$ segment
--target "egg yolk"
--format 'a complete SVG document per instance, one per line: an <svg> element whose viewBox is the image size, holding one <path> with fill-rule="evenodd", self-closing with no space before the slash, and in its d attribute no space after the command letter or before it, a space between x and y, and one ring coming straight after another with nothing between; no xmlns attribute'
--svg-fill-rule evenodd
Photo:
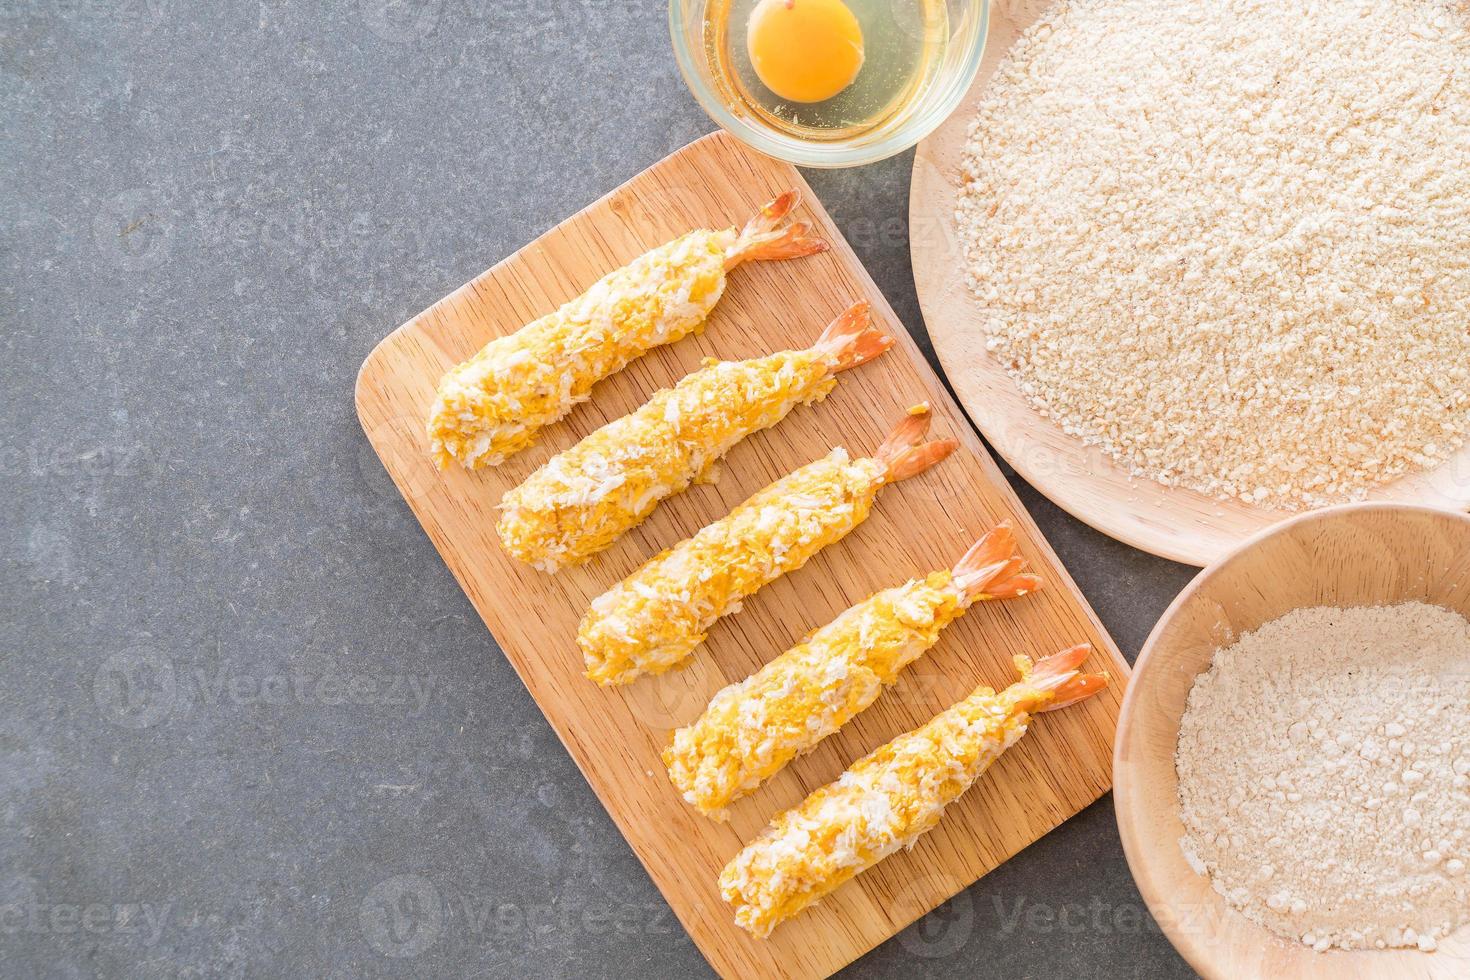
<svg viewBox="0 0 1470 980"><path fill-rule="evenodd" d="M752 65L761 82L779 97L793 102L818 102L833 97L853 82L863 64L863 38L858 19L841 0L761 0L750 15L747 32L747 46Z"/></svg>

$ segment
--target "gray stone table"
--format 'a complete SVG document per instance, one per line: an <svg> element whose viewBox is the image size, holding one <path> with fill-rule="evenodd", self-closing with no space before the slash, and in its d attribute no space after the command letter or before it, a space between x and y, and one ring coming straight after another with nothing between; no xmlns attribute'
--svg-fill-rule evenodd
<svg viewBox="0 0 1470 980"><path fill-rule="evenodd" d="M708 971L377 464L355 420L350 392L359 362L389 329L619 183L711 128L675 73L661 0L218 0L8 0L0 6L0 92L4 103L0 387L6 507L0 531L0 975L20 977L698 976ZM850 976L1169 977L1191 975L1141 907L1105 799L847 971ZM1020 494L1129 657L1190 572L1097 535L1018 482ZM904 218L911 156L809 178L908 327L925 342L910 273Z"/></svg>

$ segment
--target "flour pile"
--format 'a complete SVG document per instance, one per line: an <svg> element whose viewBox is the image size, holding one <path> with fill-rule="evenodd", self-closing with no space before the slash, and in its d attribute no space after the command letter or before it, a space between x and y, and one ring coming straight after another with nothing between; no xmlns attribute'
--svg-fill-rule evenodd
<svg viewBox="0 0 1470 980"><path fill-rule="evenodd" d="M1254 921L1318 949L1415 946L1428 951L1470 916L1470 623L1450 610L1417 602L1388 607L1297 609L1216 652L1211 668L1196 679L1184 713L1176 755L1185 857L1230 904Z"/></svg>

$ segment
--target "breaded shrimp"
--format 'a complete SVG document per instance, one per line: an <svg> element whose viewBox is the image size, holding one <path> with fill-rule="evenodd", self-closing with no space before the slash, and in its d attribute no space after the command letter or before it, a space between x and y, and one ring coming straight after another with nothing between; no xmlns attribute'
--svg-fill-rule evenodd
<svg viewBox="0 0 1470 980"><path fill-rule="evenodd" d="M503 497L497 530L508 554L549 573L585 561L647 518L662 500L707 477L724 454L747 435L776 424L796 406L822 400L836 384L836 373L865 362L890 347L894 340L870 325L869 304L861 301L830 323L812 347L739 362L710 362L672 387L658 392L639 410L605 425L547 463Z"/></svg>
<svg viewBox="0 0 1470 980"><path fill-rule="evenodd" d="M1058 709L1089 697L1107 685L1107 674L1081 674L1077 669L1091 649L1083 644L1033 664L1025 657L1014 658L1022 679L999 693L984 686L916 730L898 737L855 763L835 781L811 794L803 803L776 816L765 831L731 860L718 878L723 897L734 906L736 923L759 938L848 880L906 846L937 824L946 806L962 795L1004 751L1025 735L1032 714Z"/></svg>
<svg viewBox="0 0 1470 980"><path fill-rule="evenodd" d="M745 680L720 690L697 722L676 731L662 756L671 779L686 800L705 814L722 820L727 804L746 795L874 702L906 666L937 644L942 630L978 601L1023 596L1042 587L1040 576L1026 572L1010 524L1002 523L976 542L950 571L939 571L878 593L853 606Z"/></svg>
<svg viewBox="0 0 1470 980"><path fill-rule="evenodd" d="M431 452L441 469L455 461L470 469L497 465L510 455L532 445L542 427L565 416L575 404L586 399L592 386L653 348L675 341L700 327L723 293L727 272L744 262L793 258L827 250L826 242L809 236L805 223L782 224L800 197L791 190L772 201L738 233L735 228L694 231L649 252L603 278L582 295L510 335L493 340L469 360L453 368L441 379L427 424Z"/></svg>
<svg viewBox="0 0 1470 980"><path fill-rule="evenodd" d="M603 685L624 684L645 673L660 673L683 661L704 639L708 629L720 617L738 610L742 601L770 582L799 567L822 548L844 537L865 519L881 487L917 475L946 457L958 446L952 439L921 443L930 422L927 405L909 416L896 428L873 457L854 460L841 448L757 492L725 517L656 556L596 600L582 620L578 635L589 678Z"/></svg>

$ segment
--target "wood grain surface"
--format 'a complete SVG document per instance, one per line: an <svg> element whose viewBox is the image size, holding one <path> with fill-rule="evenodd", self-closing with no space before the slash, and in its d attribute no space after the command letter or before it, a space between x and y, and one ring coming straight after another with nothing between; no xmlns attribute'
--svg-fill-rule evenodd
<svg viewBox="0 0 1470 980"><path fill-rule="evenodd" d="M1470 517L1426 508L1384 504L1360 504L1314 512L1270 530L1198 576L1165 613L1137 661L1121 721L1115 761L1115 803L1124 849L1144 900L1181 953L1204 977L1222 980L1289 977L1310 980L1367 980L1371 978L1460 978L1470 976L1470 927L1455 932L1432 955L1413 950L1316 952L1301 944L1284 940L1227 907L1207 880L1190 869L1177 843L1184 831L1178 808L1174 755L1185 703L1196 676L1207 669L1217 649L1298 607L1382 605L1414 600L1440 605L1470 617Z"/></svg>
<svg viewBox="0 0 1470 980"><path fill-rule="evenodd" d="M969 130L994 70L1021 32L1051 4L1045 0L1009 0L992 3L986 52L981 68L962 105L916 151L910 197L910 243L917 291L933 346L959 399L991 445L1033 486L1078 519L1127 544L1169 559L1202 566L1218 558L1247 537L1292 514L1268 507L1224 500L1134 477L1095 447L1088 447L1033 410L1005 369L987 352L980 308L966 286L964 249L953 213L963 183L961 164ZM1432 471L1407 476L1371 492L1370 498L1460 509L1470 507L1470 446L1468 442L1457 455Z"/></svg>
<svg viewBox="0 0 1470 980"><path fill-rule="evenodd" d="M365 431L408 503L591 785L704 955L726 977L824 977L892 935L1099 797L1110 785L1111 745L1128 667L943 387L797 172L716 133L674 154L429 308L382 341L364 363L357 386L357 408ZM427 455L423 421L440 375L491 339L558 307L609 271L689 229L739 224L775 194L792 186L806 195L797 216L813 223L834 248L818 257L740 267L703 333L652 353L596 388L590 401L544 432L542 443L490 471L437 473ZM731 451L717 485L698 486L664 503L650 520L585 566L549 576L514 562L499 547L494 528L499 497L549 457L698 367L702 357L742 358L810 344L828 321L860 297L872 300L874 318L900 342L876 361L845 373L833 394ZM837 776L854 759L923 722L982 683L1000 687L1012 682L1012 654L1046 655L1083 640L1096 646L1087 667L1112 671L1114 687L1084 704L1044 717L912 851L896 855L761 942L736 928L715 884L719 869L777 813ZM1024 599L978 605L867 712L732 810L729 824L712 823L682 803L658 760L670 729L694 720L718 688L744 677L849 605L876 590L953 563L982 532L1006 517L1016 523L1023 553L1045 577L1048 588ZM885 489L867 523L719 623L685 669L608 691L584 679L574 631L589 601L653 554L718 518L755 490L839 445L870 453L910 405L925 399L935 408L934 437L956 436L963 448L935 470Z"/></svg>

